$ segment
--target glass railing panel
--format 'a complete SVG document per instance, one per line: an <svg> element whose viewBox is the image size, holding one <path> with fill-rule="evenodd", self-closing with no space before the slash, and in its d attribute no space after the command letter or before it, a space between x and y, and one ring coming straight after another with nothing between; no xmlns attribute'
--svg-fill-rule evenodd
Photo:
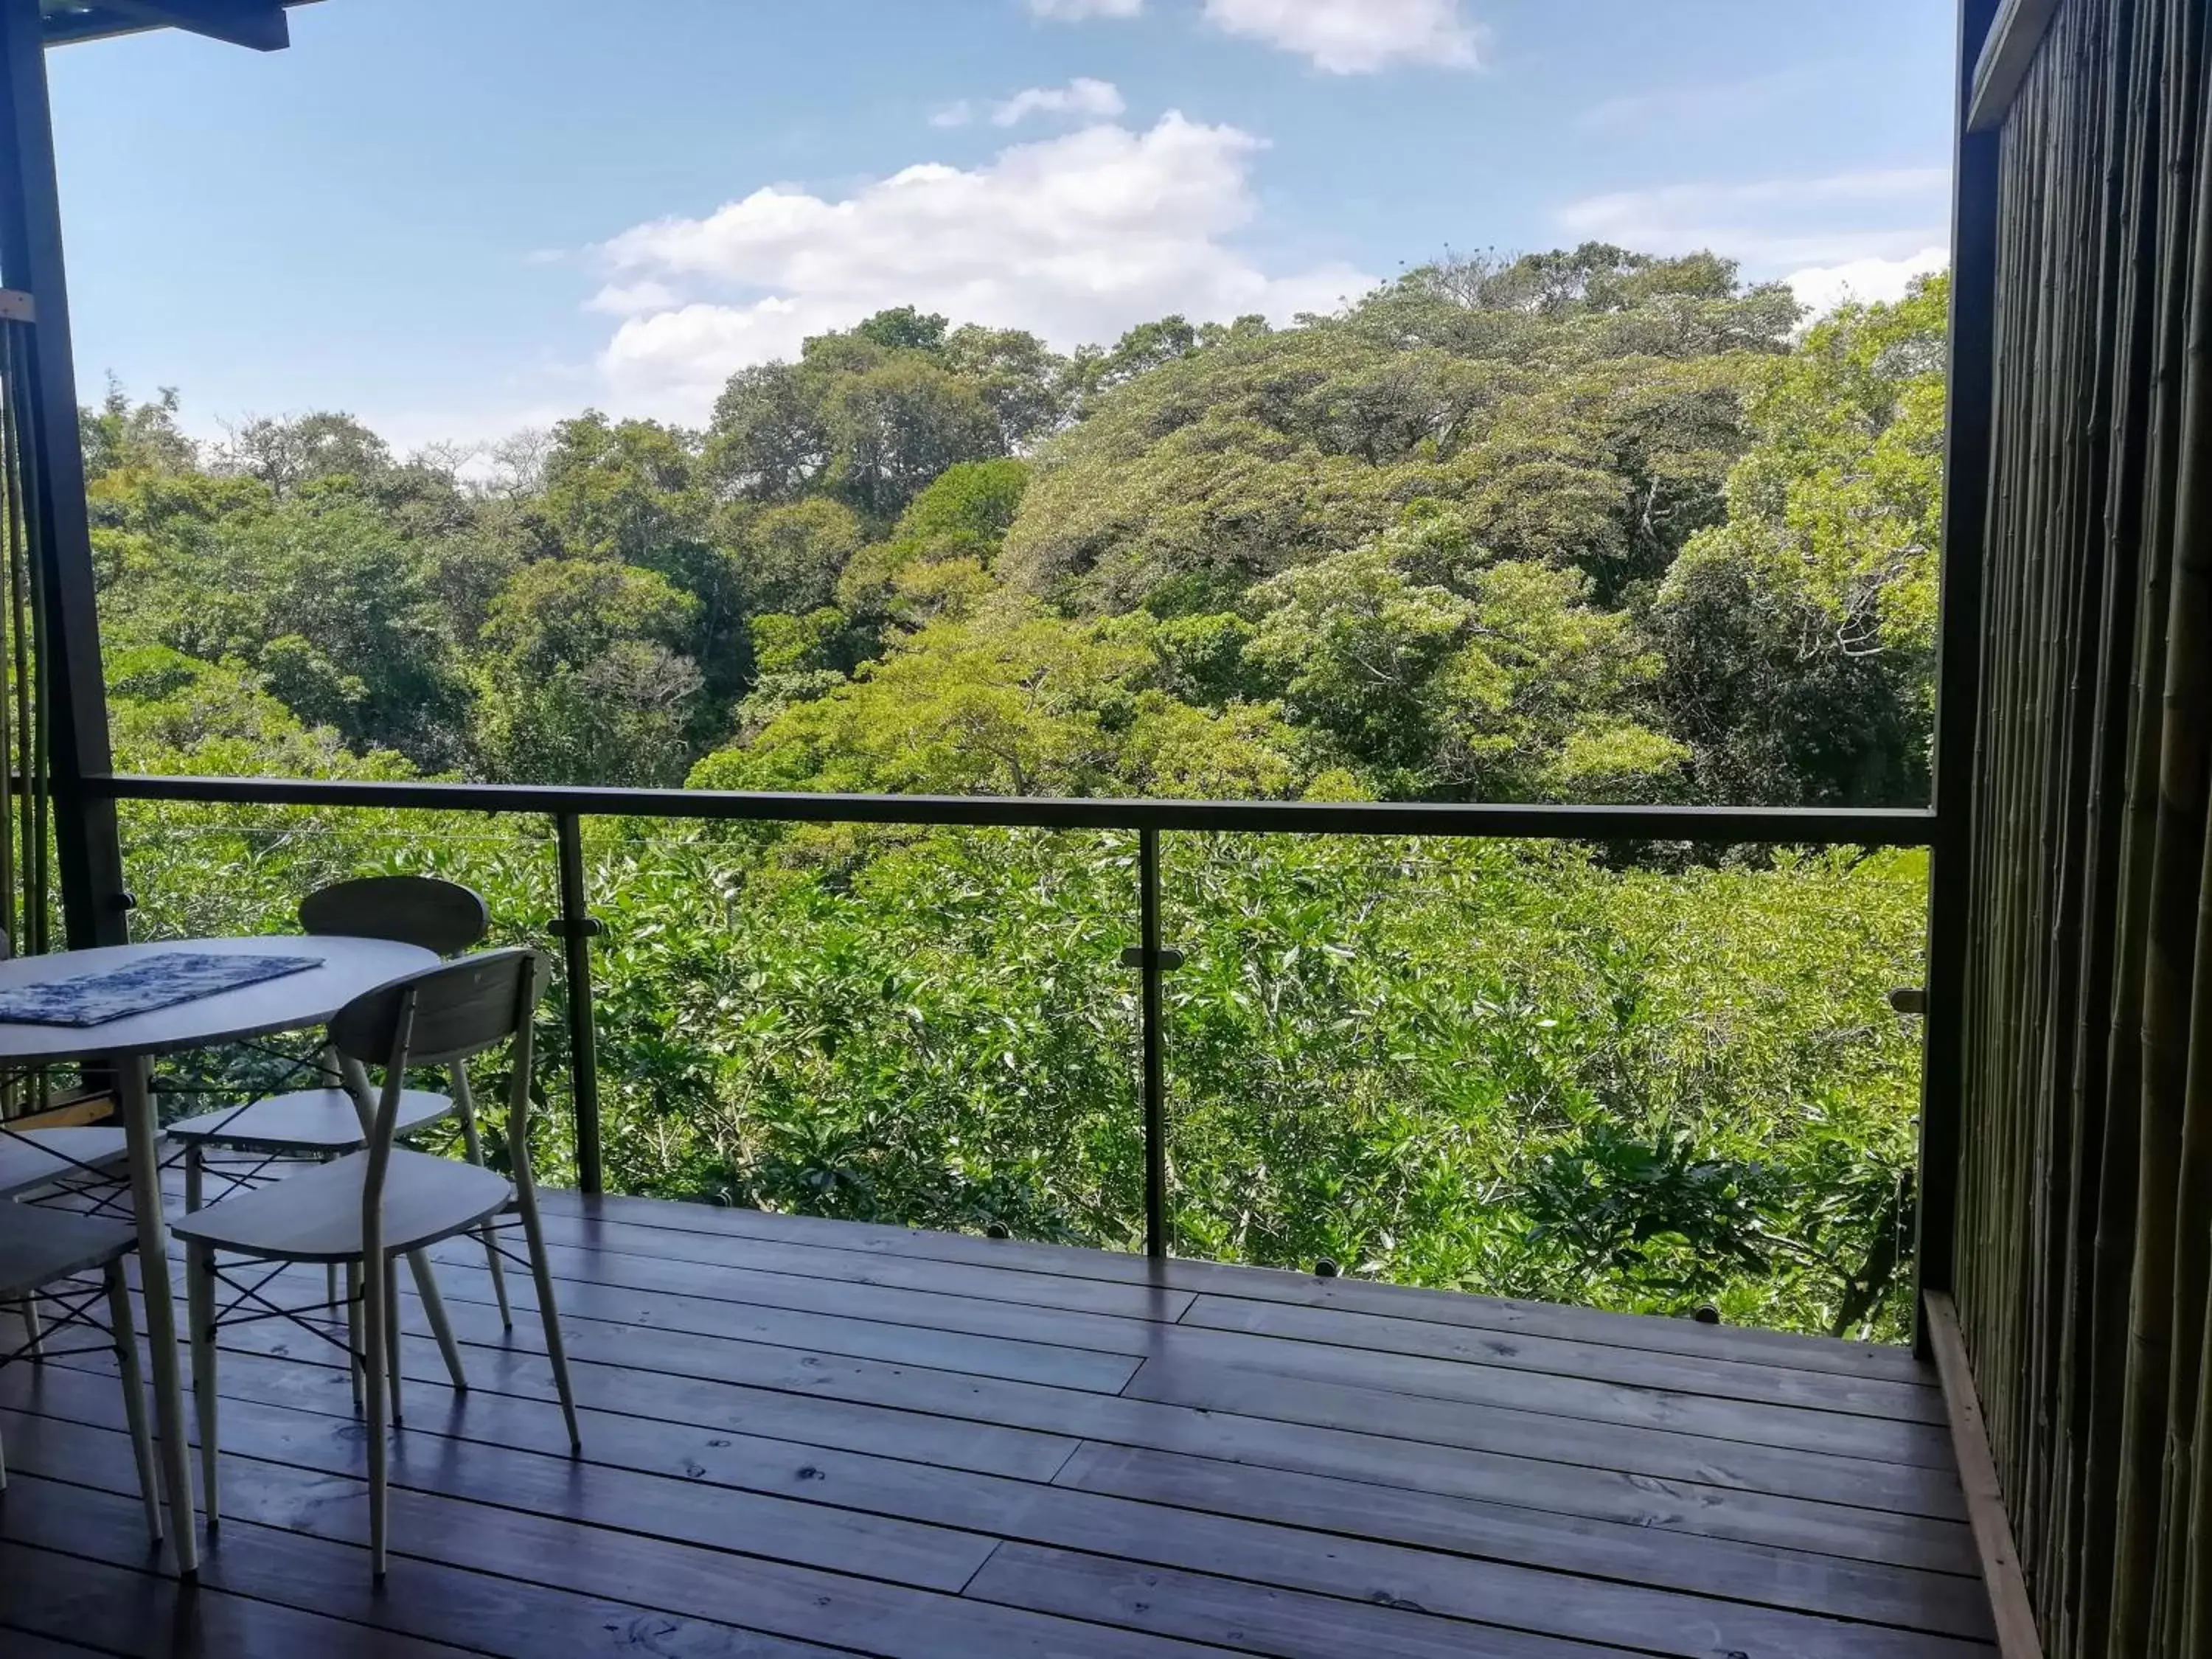
<svg viewBox="0 0 2212 1659"><path fill-rule="evenodd" d="M1143 1142L1134 1078L1135 980L1118 962L1135 928L1134 837L1105 833L698 823L638 817L583 821L586 886L602 932L592 941L600 1108L608 1190L1122 1249L1141 1243Z"/></svg>
<svg viewBox="0 0 2212 1659"><path fill-rule="evenodd" d="M1923 853L1747 853L1716 862L1612 857L1571 844L1241 836L1174 836L1165 842L1167 940L1186 960L1167 980L1172 1201L1178 1254L1312 1271L1319 1261L1377 1279L1632 1310L1686 1314L1709 1305L1729 1322L1899 1339L1907 1328L1920 1068L1920 1026L1889 1006L1889 990L1921 983L1927 896Z"/></svg>

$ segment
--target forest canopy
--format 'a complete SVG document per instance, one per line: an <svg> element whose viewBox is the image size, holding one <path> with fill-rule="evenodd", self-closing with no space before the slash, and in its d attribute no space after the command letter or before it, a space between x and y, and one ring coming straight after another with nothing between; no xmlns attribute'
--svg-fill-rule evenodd
<svg viewBox="0 0 2212 1659"><path fill-rule="evenodd" d="M136 405L118 389L84 417L102 611L124 764L142 769L410 771L501 781L1019 793L1898 805L1925 800L1944 282L1931 278L1897 306L1848 306L1806 331L1792 295L1708 254L1667 260L1596 245L1510 260L1451 258L1417 269L1345 309L1285 328L1163 319L1066 356L1030 336L893 309L732 377L702 430L587 412L477 456L398 455L343 412L249 422L213 446L185 436L176 393Z"/></svg>

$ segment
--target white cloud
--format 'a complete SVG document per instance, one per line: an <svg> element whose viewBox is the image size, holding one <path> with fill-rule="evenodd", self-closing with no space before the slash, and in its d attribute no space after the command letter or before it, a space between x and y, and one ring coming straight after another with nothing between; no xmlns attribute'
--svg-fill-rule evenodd
<svg viewBox="0 0 2212 1659"><path fill-rule="evenodd" d="M1095 18L1127 19L1141 15L1145 0L1027 0L1028 10L1040 18L1064 21L1080 21Z"/></svg>
<svg viewBox="0 0 2212 1659"><path fill-rule="evenodd" d="M929 125L942 129L957 128L969 125L974 118L974 106L969 100L960 100L933 111L929 117Z"/></svg>
<svg viewBox="0 0 2212 1659"><path fill-rule="evenodd" d="M1562 230L1577 237L1613 243L1642 252L1671 254L1705 247L1740 260L1756 271L1771 272L1858 261L1899 259L1942 240L1948 202L1949 171L1936 167L1894 169L1732 184L1694 183L1601 195L1569 204L1554 216Z"/></svg>
<svg viewBox="0 0 2212 1659"><path fill-rule="evenodd" d="M1666 87L1607 100L1584 111L1577 122L1585 131L1610 135L1633 135L1676 132L1687 129L1705 131L1757 120L1779 118L1779 112L1818 84L1814 76L1806 70L1790 70L1735 80Z"/></svg>
<svg viewBox="0 0 2212 1659"><path fill-rule="evenodd" d="M1815 318L1826 313L1847 300L1869 303L1888 303L1901 299L1913 279L1948 267L1949 248L1942 245L1931 245L1898 259L1866 258L1794 271L1784 279Z"/></svg>
<svg viewBox="0 0 2212 1659"><path fill-rule="evenodd" d="M1462 15L1462 0L1202 0L1205 22L1222 33L1253 40L1307 57L1320 70L1343 75L1371 73L1400 61L1469 69L1480 66L1484 31ZM1145 0L1025 0L1030 12L1039 18L1073 22L1098 18L1132 19L1144 14Z"/></svg>
<svg viewBox="0 0 2212 1659"><path fill-rule="evenodd" d="M1031 114L1066 114L1107 118L1122 114L1127 105L1117 88L1109 82L1089 77L1077 77L1064 88L1030 88L993 106L991 122L999 126L1012 126Z"/></svg>
<svg viewBox="0 0 2212 1659"><path fill-rule="evenodd" d="M908 303L967 322L1030 329L1060 348L1113 338L1132 324L1176 311L1202 321L1257 312L1284 321L1300 311L1328 309L1370 287L1376 279L1343 264L1275 273L1228 242L1256 211L1249 170L1262 142L1231 126L1202 125L1170 112L1146 131L1106 124L1010 149L975 169L918 164L833 200L789 186L766 186L702 218L672 218L633 227L597 249L610 279L597 305L658 289L658 304L628 313L601 356L616 406L696 422L735 368L795 354L805 337L849 325L878 309Z"/></svg>
<svg viewBox="0 0 2212 1659"><path fill-rule="evenodd" d="M1481 31L1462 15L1461 0L1205 0L1204 18L1214 28L1307 56L1322 70L1340 75L1370 73L1401 60L1459 68L1476 68L1480 61Z"/></svg>
<svg viewBox="0 0 2212 1659"><path fill-rule="evenodd" d="M681 303L678 295L665 283L648 277L632 282L615 282L604 286L587 303L589 309L619 316L629 316L665 308Z"/></svg>

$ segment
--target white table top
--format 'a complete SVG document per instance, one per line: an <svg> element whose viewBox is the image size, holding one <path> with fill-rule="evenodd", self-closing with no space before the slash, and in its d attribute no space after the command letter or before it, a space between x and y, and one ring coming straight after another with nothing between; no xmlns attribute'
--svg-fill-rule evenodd
<svg viewBox="0 0 2212 1659"><path fill-rule="evenodd" d="M0 1060L40 1061L170 1052L323 1024L355 996L390 981L435 965L440 958L424 948L393 941L339 936L273 936L178 940L59 952L0 962L0 990L75 978L127 966L151 956L178 951L319 957L321 966L94 1026L78 1028L0 1021Z"/></svg>

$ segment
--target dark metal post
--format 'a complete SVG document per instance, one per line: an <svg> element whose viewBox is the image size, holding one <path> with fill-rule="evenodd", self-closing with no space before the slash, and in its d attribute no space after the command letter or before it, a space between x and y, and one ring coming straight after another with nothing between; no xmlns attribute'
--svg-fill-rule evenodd
<svg viewBox="0 0 2212 1659"><path fill-rule="evenodd" d="M1951 1289L1963 1095L1966 957L1972 914L1972 775L1977 740L1981 596L1990 471L2000 133L1967 131L1978 60L1997 9L1997 0L1960 0L1952 274L1934 775L1936 823L1932 842L1916 1261L1921 1292Z"/></svg>
<svg viewBox="0 0 2212 1659"><path fill-rule="evenodd" d="M558 853L560 915L556 927L563 942L570 1042L573 1102L579 1187L584 1194L596 1195L603 1191L603 1161L592 994L590 939L601 931L601 925L589 915L578 815L565 812L554 817Z"/></svg>
<svg viewBox="0 0 2212 1659"><path fill-rule="evenodd" d="M1164 1098L1161 927L1158 830L1146 828L1139 831L1140 967L1142 990L1143 1097L1145 1123L1146 1246L1149 1257L1162 1261L1169 1256L1170 1221L1168 1212L1167 1132Z"/></svg>
<svg viewBox="0 0 2212 1659"><path fill-rule="evenodd" d="M56 842L68 943L74 948L123 942L127 936L125 898L113 801L83 787L112 770L83 472L40 0L0 0L0 284L31 294L37 319L28 329L23 411L25 505L33 556L40 562L44 655L38 674L50 731Z"/></svg>

